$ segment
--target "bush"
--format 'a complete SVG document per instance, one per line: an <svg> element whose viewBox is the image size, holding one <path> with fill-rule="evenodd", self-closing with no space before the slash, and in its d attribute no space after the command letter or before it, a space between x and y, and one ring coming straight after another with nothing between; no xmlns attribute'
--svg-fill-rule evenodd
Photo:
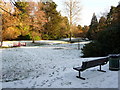
<svg viewBox="0 0 120 90"><path fill-rule="evenodd" d="M40 40L41 39L40 36L34 36L34 40Z"/></svg>
<svg viewBox="0 0 120 90"><path fill-rule="evenodd" d="M30 36L28 35L24 35L26 36L19 35L21 36L17 36L19 37L15 40L30 40Z"/></svg>
<svg viewBox="0 0 120 90"><path fill-rule="evenodd" d="M88 44L83 47L82 52L84 55L81 57L92 57L105 56L109 54L115 53L116 54L120 53L120 30L116 29L117 30L113 29L115 30L110 29L112 30L109 29L109 30L102 31L97 34L97 39L92 42Z"/></svg>
<svg viewBox="0 0 120 90"><path fill-rule="evenodd" d="M85 45L82 49L83 56L81 57L90 57L103 56L104 55L104 51L100 43L98 42L92 42L90 43Z"/></svg>

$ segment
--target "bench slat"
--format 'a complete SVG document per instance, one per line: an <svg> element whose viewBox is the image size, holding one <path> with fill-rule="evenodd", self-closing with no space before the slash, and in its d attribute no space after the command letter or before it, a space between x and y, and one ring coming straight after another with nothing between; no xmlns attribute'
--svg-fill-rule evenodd
<svg viewBox="0 0 120 90"><path fill-rule="evenodd" d="M104 58L103 59L99 59L90 61L87 61L86 69L89 68L94 67L99 65L103 65L107 63L108 59Z"/></svg>

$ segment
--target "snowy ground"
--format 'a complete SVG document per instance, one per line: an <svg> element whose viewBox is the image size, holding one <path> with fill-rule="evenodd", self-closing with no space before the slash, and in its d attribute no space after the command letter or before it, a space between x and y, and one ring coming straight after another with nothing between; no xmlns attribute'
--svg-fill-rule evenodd
<svg viewBox="0 0 120 90"><path fill-rule="evenodd" d="M83 72L82 71L82 76L86 78L86 80L83 80L76 78L76 75L78 75L78 72L72 69L74 68L72 67L81 66L82 61L94 59L95 58L81 58L80 56L82 55L80 50L77 50L77 44L69 44L65 43L67 44L54 44L38 46L32 47L34 46L29 46L24 47L14 48L0 49L0 54L2 54L2 59L0 59L2 62L2 81L0 81L1 84L2 82L2 87L5 88L118 88L118 72L116 71L110 71L109 68L109 64L102 66L102 69L106 71L108 72L99 72L96 70L100 67L96 67L88 69ZM81 48L83 46L82 42L81 44Z"/></svg>

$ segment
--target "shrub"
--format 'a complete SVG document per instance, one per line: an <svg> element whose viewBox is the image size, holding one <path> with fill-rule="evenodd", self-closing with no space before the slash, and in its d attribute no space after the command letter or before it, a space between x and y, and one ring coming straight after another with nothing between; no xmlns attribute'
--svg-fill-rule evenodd
<svg viewBox="0 0 120 90"><path fill-rule="evenodd" d="M85 45L82 49L83 56L81 57L90 57L103 56L104 54L104 50L102 48L101 44L98 42L92 42L90 43Z"/></svg>
<svg viewBox="0 0 120 90"><path fill-rule="evenodd" d="M82 48L82 53L84 54L83 57L92 57L105 56L109 54L115 53L116 54L120 53L120 30L109 30L111 29L103 31L102 31L97 34L97 39L90 43L86 45Z"/></svg>
<svg viewBox="0 0 120 90"><path fill-rule="evenodd" d="M30 40L30 36L28 35L24 35L26 36L19 35L21 36L17 36L19 37L15 40Z"/></svg>

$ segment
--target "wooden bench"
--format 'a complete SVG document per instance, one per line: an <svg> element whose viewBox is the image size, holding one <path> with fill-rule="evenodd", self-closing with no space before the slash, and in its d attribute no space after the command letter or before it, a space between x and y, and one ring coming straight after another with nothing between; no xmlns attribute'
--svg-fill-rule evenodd
<svg viewBox="0 0 120 90"><path fill-rule="evenodd" d="M101 70L101 66L107 64L108 60L108 57L104 58L88 61L82 62L82 66L80 67L76 67L72 69L79 71L79 75L80 76L75 76L78 78L85 80L85 78L81 77L81 73L80 72L81 72L89 68L97 66L100 66L100 69L97 71L106 72L106 71Z"/></svg>

